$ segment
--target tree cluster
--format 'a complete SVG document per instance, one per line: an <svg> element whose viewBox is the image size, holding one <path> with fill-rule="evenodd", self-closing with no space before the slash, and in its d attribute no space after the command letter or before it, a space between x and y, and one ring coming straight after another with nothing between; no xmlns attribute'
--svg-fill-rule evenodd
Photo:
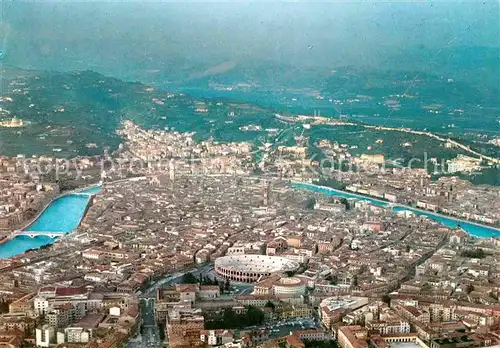
<svg viewBox="0 0 500 348"><path fill-rule="evenodd" d="M264 312L258 308L249 305L245 313L239 314L231 309L226 309L223 314L220 318L211 320L206 322L206 329L239 329L251 326L262 325L264 322Z"/></svg>
<svg viewBox="0 0 500 348"><path fill-rule="evenodd" d="M304 340L304 342L305 348L336 348L339 346L338 345L335 340L324 341L320 341Z"/></svg>
<svg viewBox="0 0 500 348"><path fill-rule="evenodd" d="M484 252L484 250L480 248L475 248L477 249L470 249L462 251L461 256L464 257L472 258L481 259L487 256L488 254Z"/></svg>
<svg viewBox="0 0 500 348"><path fill-rule="evenodd" d="M388 295L386 294L382 296L382 301L388 305L389 307L391 302L391 297Z"/></svg>
<svg viewBox="0 0 500 348"><path fill-rule="evenodd" d="M8 313L9 311L9 303L4 301L3 301L1 302L0 303L0 313Z"/></svg>
<svg viewBox="0 0 500 348"><path fill-rule="evenodd" d="M182 278L182 283L185 284L197 284L199 283L199 279L191 273L185 273Z"/></svg>
<svg viewBox="0 0 500 348"><path fill-rule="evenodd" d="M313 197L309 197L305 202L305 208L309 210L313 210L316 204L316 199Z"/></svg>
<svg viewBox="0 0 500 348"><path fill-rule="evenodd" d="M338 276L333 274L332 274L327 277L324 279L328 281L330 285L337 285L338 283Z"/></svg>
<svg viewBox="0 0 500 348"><path fill-rule="evenodd" d="M185 284L191 284L210 285L219 286L220 288L221 293L226 293L230 291L230 283L228 279L224 282L220 282L215 278L211 278L207 276L204 277L201 273L199 278L198 278L194 275L191 273L185 273L182 278L182 283Z"/></svg>

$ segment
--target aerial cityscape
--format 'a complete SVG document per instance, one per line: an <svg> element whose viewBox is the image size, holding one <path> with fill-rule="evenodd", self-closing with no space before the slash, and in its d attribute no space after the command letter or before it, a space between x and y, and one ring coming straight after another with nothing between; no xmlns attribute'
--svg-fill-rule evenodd
<svg viewBox="0 0 500 348"><path fill-rule="evenodd" d="M447 348L500 347L500 60L500 4L496 2L347 2L313 3L207 2L188 4L165 2L12 2L1 3L0 35L0 347L112 348L209 347Z"/></svg>

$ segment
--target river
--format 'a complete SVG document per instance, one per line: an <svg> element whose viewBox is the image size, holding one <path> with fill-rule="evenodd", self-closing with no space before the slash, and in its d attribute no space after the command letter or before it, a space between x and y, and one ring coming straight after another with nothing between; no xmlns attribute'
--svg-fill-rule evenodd
<svg viewBox="0 0 500 348"><path fill-rule="evenodd" d="M88 189L76 191L81 194L71 194L63 195L53 200L31 225L24 230L29 231L38 232L42 231L70 233L77 228L85 213L88 204L92 195L100 192L100 186L96 186ZM38 248L47 244L53 244L57 238L51 238L47 236L39 236L33 237L22 235L14 238L0 245L0 259L9 258L23 253L29 249Z"/></svg>
<svg viewBox="0 0 500 348"><path fill-rule="evenodd" d="M77 228L84 215L91 196L100 192L101 186L96 186L89 189L78 191L81 194L70 194L61 196L53 200L34 222L25 229L25 231L39 231L62 232L70 233ZM496 228L438 214L424 211L410 207L401 205L391 207L394 212L405 211L410 211L416 214L439 222L447 227L456 228L459 224L462 229L468 233L476 237L483 238L495 237L500 238L500 230ZM53 244L56 239L45 236L30 237L25 235L15 237L4 244L0 246L0 259L9 258L24 253L26 250L40 247L47 244ZM293 182L293 187L345 198L352 198L369 201L371 204L382 207L388 207L389 203L381 200L331 188L305 183ZM88 195L81 195L83 193Z"/></svg>
<svg viewBox="0 0 500 348"><path fill-rule="evenodd" d="M441 214L429 212L403 205L397 204L391 208L394 212L410 211L420 216L424 216L432 220L436 221L449 228L456 228L460 223L460 228L471 235L480 238L488 238L493 237L500 238L500 229L493 227L479 224L461 219L445 216ZM320 193L345 198L351 198L368 201L372 204L381 207L388 207L390 203L385 201L352 193L331 188L307 183L293 182L292 187L309 190Z"/></svg>

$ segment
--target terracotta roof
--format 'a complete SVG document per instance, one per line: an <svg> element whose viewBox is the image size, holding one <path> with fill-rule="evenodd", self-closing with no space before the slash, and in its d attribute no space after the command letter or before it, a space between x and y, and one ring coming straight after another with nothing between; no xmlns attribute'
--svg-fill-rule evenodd
<svg viewBox="0 0 500 348"><path fill-rule="evenodd" d="M52 292L56 290L56 288L54 287L47 286L49 287L44 287L40 288L39 292Z"/></svg>
<svg viewBox="0 0 500 348"><path fill-rule="evenodd" d="M319 329L310 329L308 330L296 330L291 333L295 335L313 334L324 334L324 331Z"/></svg>
<svg viewBox="0 0 500 348"><path fill-rule="evenodd" d="M66 303L58 304L54 305L54 308L59 309L72 309L73 307L74 306L70 303L68 302L64 302Z"/></svg>
<svg viewBox="0 0 500 348"><path fill-rule="evenodd" d="M197 287L194 285L181 285L178 290L180 292L196 292Z"/></svg>
<svg viewBox="0 0 500 348"><path fill-rule="evenodd" d="M56 290L56 296L71 296L84 294L88 291L83 287L75 288L71 288L57 287Z"/></svg>
<svg viewBox="0 0 500 348"><path fill-rule="evenodd" d="M286 338L287 343L292 347L303 347L305 346L302 340L298 337L294 335L291 335Z"/></svg>

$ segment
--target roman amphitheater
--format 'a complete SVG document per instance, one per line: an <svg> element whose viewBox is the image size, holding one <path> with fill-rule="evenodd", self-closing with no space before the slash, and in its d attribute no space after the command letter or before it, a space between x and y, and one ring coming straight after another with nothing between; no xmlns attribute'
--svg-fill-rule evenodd
<svg viewBox="0 0 500 348"><path fill-rule="evenodd" d="M262 277L267 277L273 274L297 270L299 267L299 263L284 257L260 255L234 255L217 258L215 261L215 270L218 275L226 279L238 282L253 283L257 281Z"/></svg>

